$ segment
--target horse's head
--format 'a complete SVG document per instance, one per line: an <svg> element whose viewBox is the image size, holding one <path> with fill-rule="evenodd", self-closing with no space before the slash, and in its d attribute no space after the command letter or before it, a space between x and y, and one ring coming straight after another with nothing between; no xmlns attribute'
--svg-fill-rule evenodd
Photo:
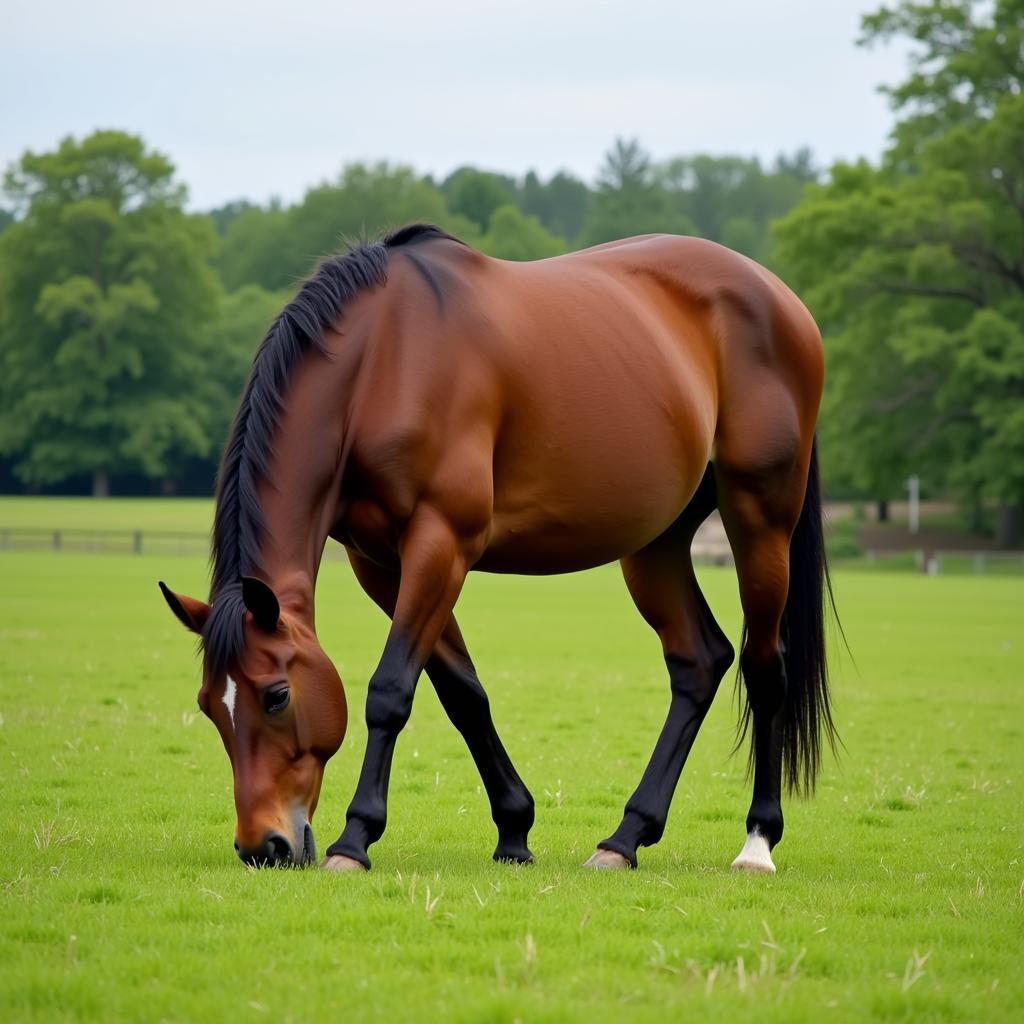
<svg viewBox="0 0 1024 1024"><path fill-rule="evenodd" d="M217 727L232 765L237 818L235 848L240 858L251 865L305 864L315 860L316 852L311 825L327 760L339 749L346 731L347 713L342 679L316 639L308 609L301 603L281 605L273 590L263 581L247 576L238 588L216 597L213 605L172 592L161 582L162 593L178 620L204 640L203 682L197 700L202 711Z"/></svg>

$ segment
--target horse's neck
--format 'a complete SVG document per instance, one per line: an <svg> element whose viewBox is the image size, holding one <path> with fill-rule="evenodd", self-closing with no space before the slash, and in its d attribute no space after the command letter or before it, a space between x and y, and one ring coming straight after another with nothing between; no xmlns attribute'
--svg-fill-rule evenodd
<svg viewBox="0 0 1024 1024"><path fill-rule="evenodd" d="M260 484L259 493L265 526L260 557L269 583L275 587L308 588L310 602L328 534L336 519L340 488L342 439L349 381L342 365L314 356L298 367L288 387L275 434L269 468L269 479Z"/></svg>

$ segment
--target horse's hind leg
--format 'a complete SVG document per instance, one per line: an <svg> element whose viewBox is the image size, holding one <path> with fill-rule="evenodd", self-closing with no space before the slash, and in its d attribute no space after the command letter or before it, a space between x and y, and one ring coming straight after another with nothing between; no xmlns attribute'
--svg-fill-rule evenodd
<svg viewBox="0 0 1024 1024"><path fill-rule="evenodd" d="M747 466L741 471L722 459L716 460L719 508L734 556L745 623L745 639L740 662L748 697L753 733L753 798L746 821L747 840L732 869L771 874L776 871L770 853L784 833L782 807L783 713L787 682L779 631L788 599L790 572L790 541L803 504L807 475L807 462L797 454L791 459L756 471Z"/></svg>
<svg viewBox="0 0 1024 1024"><path fill-rule="evenodd" d="M493 856L495 860L528 863L534 860L526 842L534 820L534 801L511 761L496 730L490 711L488 699L471 660L457 623L452 614L424 668L449 718L463 737L480 773L491 806L492 816L498 831L498 842ZM398 578L349 550L349 558L356 578L365 591L389 617L393 616L398 592ZM352 866L363 867L355 861Z"/></svg>
<svg viewBox="0 0 1024 1024"><path fill-rule="evenodd" d="M534 820L534 801L511 761L499 737L492 719L487 696L478 678L453 615L425 669L450 720L462 735L478 769L490 802L492 816L498 831L498 843L493 855L494 860L530 864L534 858L527 845L528 834Z"/></svg>
<svg viewBox="0 0 1024 1024"><path fill-rule="evenodd" d="M639 611L660 637L669 674L672 695L668 715L640 784L627 803L621 824L612 836L602 842L586 866L598 868L636 867L636 848L656 844L664 831L672 796L694 740L723 677L733 659L733 648L715 621L696 583L689 549L696 529L715 506L715 482L709 470L689 507L670 529L641 551L621 561L628 589Z"/></svg>

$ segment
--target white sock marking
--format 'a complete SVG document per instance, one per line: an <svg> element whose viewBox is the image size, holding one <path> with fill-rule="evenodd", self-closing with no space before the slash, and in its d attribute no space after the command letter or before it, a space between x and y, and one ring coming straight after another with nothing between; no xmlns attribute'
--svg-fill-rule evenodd
<svg viewBox="0 0 1024 1024"><path fill-rule="evenodd" d="M774 874L776 870L771 855L767 839L755 829L748 835L742 851L732 864L732 871L738 871L743 870L757 873Z"/></svg>
<svg viewBox="0 0 1024 1024"><path fill-rule="evenodd" d="M227 676L224 695L221 700L228 710L233 732L235 727L234 716L235 705L237 690L237 686L234 680L229 676Z"/></svg>

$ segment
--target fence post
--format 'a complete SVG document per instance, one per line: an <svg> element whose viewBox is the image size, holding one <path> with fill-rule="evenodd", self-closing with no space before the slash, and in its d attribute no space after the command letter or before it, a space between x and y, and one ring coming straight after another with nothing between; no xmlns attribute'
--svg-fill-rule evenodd
<svg viewBox="0 0 1024 1024"><path fill-rule="evenodd" d="M133 535L133 550L134 554L139 555L142 553L143 543L143 534L141 530L136 530Z"/></svg>
<svg viewBox="0 0 1024 1024"><path fill-rule="evenodd" d="M53 532L53 550L60 550L61 546L61 533L58 529Z"/></svg>

